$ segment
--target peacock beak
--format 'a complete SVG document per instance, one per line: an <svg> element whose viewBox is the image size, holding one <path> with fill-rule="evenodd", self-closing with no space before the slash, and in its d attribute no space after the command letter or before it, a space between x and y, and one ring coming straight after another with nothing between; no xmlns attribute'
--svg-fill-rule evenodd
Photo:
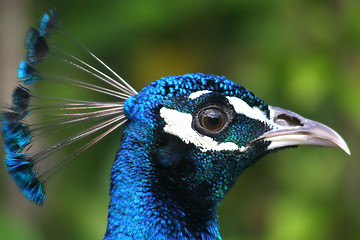
<svg viewBox="0 0 360 240"><path fill-rule="evenodd" d="M305 145L327 147L338 147L340 148L350 155L350 151L345 141L339 134L329 127L321 123L307 119L293 112L277 107L269 106L271 114L271 118L276 128L265 133L256 139L255 141L261 140L270 141L270 145L268 146L268 150L289 146Z"/></svg>

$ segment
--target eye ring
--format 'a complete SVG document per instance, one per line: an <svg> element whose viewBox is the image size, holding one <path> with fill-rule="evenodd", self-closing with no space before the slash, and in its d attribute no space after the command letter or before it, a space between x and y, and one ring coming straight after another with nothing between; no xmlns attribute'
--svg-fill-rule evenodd
<svg viewBox="0 0 360 240"><path fill-rule="evenodd" d="M200 133L211 137L215 137L219 135L228 125L231 119L231 116L228 109L224 106L211 105L203 108L198 111L197 112L194 119L193 123L193 127Z"/></svg>

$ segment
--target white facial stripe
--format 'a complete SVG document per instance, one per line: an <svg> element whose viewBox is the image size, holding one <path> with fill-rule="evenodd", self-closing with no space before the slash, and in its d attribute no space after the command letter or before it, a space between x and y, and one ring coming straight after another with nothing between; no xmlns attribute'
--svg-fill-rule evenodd
<svg viewBox="0 0 360 240"><path fill-rule="evenodd" d="M272 129L283 129L287 127L275 123L274 120L275 113L273 109L269 106L270 115L270 119L269 120L266 116L259 108L255 107L250 107L247 103L240 99L235 97L227 97L229 101L233 106L238 114L243 114L251 118L256 119L265 123ZM267 139L272 143L267 147L267 151L279 147L279 145L284 144L282 141L271 141L272 140L276 140L275 138L273 139Z"/></svg>
<svg viewBox="0 0 360 240"><path fill-rule="evenodd" d="M236 144L232 142L228 142L222 143L215 141L210 137L202 135L192 128L192 115L187 113L178 112L177 110L169 109L164 107L160 109L160 115L166 123L164 131L168 133L178 137L187 144L191 143L200 148L202 152L210 151L235 150L245 151L247 149L244 147L239 148Z"/></svg>
<svg viewBox="0 0 360 240"><path fill-rule="evenodd" d="M250 118L260 120L258 121L267 122L268 124L269 120L263 112L257 107L251 107L244 101L239 98L235 97L227 97L228 101L229 99L230 104L232 104L235 110L238 114L242 114Z"/></svg>
<svg viewBox="0 0 360 240"><path fill-rule="evenodd" d="M210 93L212 91L206 90L200 90L202 91L198 91L190 94L189 97L192 101L193 100L199 97L204 94Z"/></svg>

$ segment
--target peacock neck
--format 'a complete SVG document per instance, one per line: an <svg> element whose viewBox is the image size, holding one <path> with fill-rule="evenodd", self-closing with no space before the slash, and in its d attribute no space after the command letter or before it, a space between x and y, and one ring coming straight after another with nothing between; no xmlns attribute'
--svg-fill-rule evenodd
<svg viewBox="0 0 360 240"><path fill-rule="evenodd" d="M207 205L199 204L191 198L184 196L179 198L178 194L183 194L168 191L168 186L165 186L160 177L156 172L154 160L152 158L155 145L149 144L156 142L155 136L152 132L151 126L145 131L136 131L137 129L144 128L141 124L132 123L126 127L124 132L121 146L117 155L112 169L111 178L110 194L111 198L109 206L108 223L105 239L188 239L220 239L217 220L216 205Z"/></svg>

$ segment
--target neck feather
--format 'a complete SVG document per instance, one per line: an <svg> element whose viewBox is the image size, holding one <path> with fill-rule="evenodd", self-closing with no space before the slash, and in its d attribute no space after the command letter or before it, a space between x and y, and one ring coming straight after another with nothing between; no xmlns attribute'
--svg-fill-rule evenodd
<svg viewBox="0 0 360 240"><path fill-rule="evenodd" d="M198 204L185 196L180 200L178 194L169 193L167 186L163 186L162 182L158 180L159 176L156 172L154 160L152 157L155 145L148 144L156 142L155 135L151 133L151 128L145 132L136 130L144 127L132 123L125 129L121 146L114 163L111 175L111 181L110 194L111 198L109 206L108 223L105 239L210 239L220 239L217 220L216 205L210 206L203 206Z"/></svg>

